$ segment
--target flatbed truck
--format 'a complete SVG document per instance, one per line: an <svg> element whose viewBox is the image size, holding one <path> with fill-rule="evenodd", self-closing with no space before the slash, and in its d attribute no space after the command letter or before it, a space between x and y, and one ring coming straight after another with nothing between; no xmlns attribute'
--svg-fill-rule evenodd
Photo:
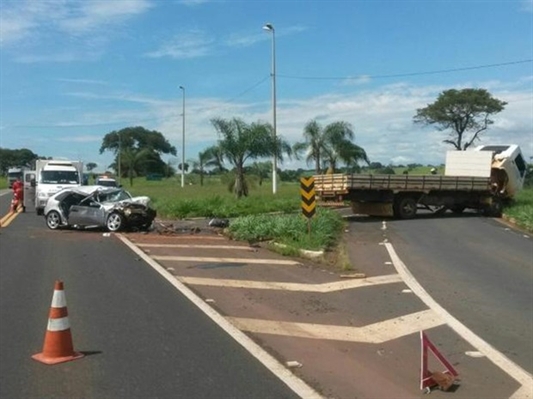
<svg viewBox="0 0 533 399"><path fill-rule="evenodd" d="M401 219L410 219L415 217L418 209L422 208L460 213L467 208L477 210L488 216L501 216L503 204L512 198L523 186L526 169L526 164L519 147L515 145L488 145L479 147L472 151L451 151L447 153L445 175L414 175L332 174L314 175L315 192L321 201L350 201L353 213L374 216L391 216Z"/></svg>

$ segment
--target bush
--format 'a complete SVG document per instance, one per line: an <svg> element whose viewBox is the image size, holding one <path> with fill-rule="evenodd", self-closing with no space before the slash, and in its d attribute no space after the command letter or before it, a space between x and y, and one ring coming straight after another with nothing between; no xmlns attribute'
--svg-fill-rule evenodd
<svg viewBox="0 0 533 399"><path fill-rule="evenodd" d="M313 250L319 250L328 249L335 245L343 230L344 223L341 216L336 212L329 209L323 209L319 208L317 212L310 222L310 230L309 232L308 220L300 214L267 215L263 214L259 215L251 215L237 218L232 221L228 230L231 237L238 240L242 240L252 242L267 241L272 240L290 247L303 248Z"/></svg>

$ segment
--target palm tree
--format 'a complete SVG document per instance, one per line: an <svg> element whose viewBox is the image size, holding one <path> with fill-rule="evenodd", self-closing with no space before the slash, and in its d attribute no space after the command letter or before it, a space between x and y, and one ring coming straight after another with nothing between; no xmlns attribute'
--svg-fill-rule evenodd
<svg viewBox="0 0 533 399"><path fill-rule="evenodd" d="M316 174L320 174L321 167L322 155L324 147L324 137L322 129L320 125L316 120L312 120L305 125L303 134L305 141L303 142L298 142L292 147L296 155L308 149L306 160L308 164L313 160L315 163L315 170Z"/></svg>
<svg viewBox="0 0 533 399"><path fill-rule="evenodd" d="M123 170L126 168L130 182L130 186L133 186L133 180L134 174L139 174L140 168L150 161L150 157L151 157L153 153L150 149L144 149L140 150L132 148L124 148L121 152L121 157L120 157Z"/></svg>
<svg viewBox="0 0 533 399"><path fill-rule="evenodd" d="M221 161L217 158L218 150L217 146L212 146L198 153L198 158L194 160L190 160L193 167L193 172L200 174L200 185L203 186L203 180L206 168L213 167L219 167Z"/></svg>
<svg viewBox="0 0 533 399"><path fill-rule="evenodd" d="M293 148L297 154L307 150L307 155L306 159L307 163L315 161L315 171L318 175L323 167L328 167L334 172L339 162L343 162L349 166L353 166L362 160L368 163L368 159L366 153L363 148L353 143L355 136L351 124L341 121L328 124L324 129L315 119L306 124L304 131L304 137L305 141L296 143Z"/></svg>
<svg viewBox="0 0 533 399"><path fill-rule="evenodd" d="M262 185L263 179L268 178L269 175L272 170L272 163L273 162L270 161L266 162L254 162L251 166L250 171L258 177L259 181L259 186L261 186Z"/></svg>
<svg viewBox="0 0 533 399"><path fill-rule="evenodd" d="M258 122L249 124L238 118L234 118L230 120L225 120L221 118L215 118L210 120L220 137L217 147L223 159L228 161L234 168L235 177L235 181L232 186L232 190L238 198L248 195L248 188L245 179L244 163L248 160L271 156L277 154L279 161L283 160L282 156L285 152L290 156L292 152L290 146L282 139L279 136L274 139L273 130L271 125Z"/></svg>

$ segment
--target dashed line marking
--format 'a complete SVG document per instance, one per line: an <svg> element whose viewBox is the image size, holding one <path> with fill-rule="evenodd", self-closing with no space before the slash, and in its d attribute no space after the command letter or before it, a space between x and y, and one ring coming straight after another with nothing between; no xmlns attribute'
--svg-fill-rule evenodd
<svg viewBox="0 0 533 399"><path fill-rule="evenodd" d="M274 259L234 258L203 257L185 256L155 256L151 256L154 260L165 261L172 261L195 262L201 262L224 263L233 263L256 264L288 265L301 265L301 263L296 261L288 260Z"/></svg>
<svg viewBox="0 0 533 399"><path fill-rule="evenodd" d="M285 282L265 282L246 280L216 279L211 278L189 277L178 277L181 282L191 285L198 285L218 287L233 288L259 289L268 290L278 290L307 292L326 293L363 287L377 285L403 282L401 278L398 274L391 275L371 277L363 279L347 280L342 281L318 284L289 283Z"/></svg>
<svg viewBox="0 0 533 399"><path fill-rule="evenodd" d="M440 318L438 314L429 309L361 327L341 326L265 320L247 318L229 317L230 321L241 330L253 333L257 333L315 339L320 339L377 344L385 342L445 324L444 320Z"/></svg>

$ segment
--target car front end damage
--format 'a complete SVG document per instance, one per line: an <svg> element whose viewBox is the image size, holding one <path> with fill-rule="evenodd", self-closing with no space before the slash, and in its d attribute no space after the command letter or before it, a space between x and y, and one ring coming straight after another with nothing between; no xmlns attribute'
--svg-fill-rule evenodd
<svg viewBox="0 0 533 399"><path fill-rule="evenodd" d="M126 201L122 202L118 203L113 207L113 212L118 212L124 216L126 228L133 229L146 230L151 226L156 216L156 210L141 203Z"/></svg>

